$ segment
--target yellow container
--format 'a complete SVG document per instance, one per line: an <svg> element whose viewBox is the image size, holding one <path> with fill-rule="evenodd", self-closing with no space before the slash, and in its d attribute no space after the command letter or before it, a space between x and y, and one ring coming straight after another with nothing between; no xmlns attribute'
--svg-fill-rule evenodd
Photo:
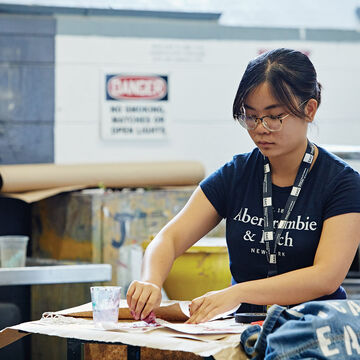
<svg viewBox="0 0 360 360"><path fill-rule="evenodd" d="M170 299L181 300L191 300L210 291L223 289L231 284L231 275L229 267L229 261L227 248L225 238L202 238L175 261L170 273L163 286L166 293ZM145 249L148 243L147 242L143 246Z"/></svg>

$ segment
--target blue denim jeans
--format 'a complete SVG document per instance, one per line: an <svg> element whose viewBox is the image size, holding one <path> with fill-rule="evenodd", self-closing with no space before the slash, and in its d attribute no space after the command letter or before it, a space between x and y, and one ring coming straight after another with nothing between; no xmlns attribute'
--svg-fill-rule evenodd
<svg viewBox="0 0 360 360"><path fill-rule="evenodd" d="M267 317L262 327L255 325L248 327L241 336L241 342L247 355L252 359L256 360L263 359L267 360L294 359L360 359L360 300L329 300L325 301L313 301L301 304L290 309L275 304L269 309Z"/></svg>

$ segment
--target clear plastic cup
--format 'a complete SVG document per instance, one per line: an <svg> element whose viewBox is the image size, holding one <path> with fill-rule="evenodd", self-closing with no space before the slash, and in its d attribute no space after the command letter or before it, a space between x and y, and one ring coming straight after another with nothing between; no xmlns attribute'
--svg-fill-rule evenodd
<svg viewBox="0 0 360 360"><path fill-rule="evenodd" d="M10 235L6 236L0 236L0 247L1 267L25 267L27 246L29 238L28 236L16 235Z"/></svg>
<svg viewBox="0 0 360 360"><path fill-rule="evenodd" d="M121 287L115 286L96 286L90 288L91 294L92 305L93 313L93 319L96 327L106 328L117 323L121 291Z"/></svg>

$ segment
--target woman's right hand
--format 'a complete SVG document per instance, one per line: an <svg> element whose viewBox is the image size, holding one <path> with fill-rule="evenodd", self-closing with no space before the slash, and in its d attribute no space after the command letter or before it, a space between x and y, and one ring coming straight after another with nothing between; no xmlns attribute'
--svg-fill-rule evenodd
<svg viewBox="0 0 360 360"><path fill-rule="evenodd" d="M130 285L127 292L127 301L130 311L136 320L148 318L147 317L151 312L151 311L160 306L161 300L161 288L153 283L147 282L138 281L134 280Z"/></svg>

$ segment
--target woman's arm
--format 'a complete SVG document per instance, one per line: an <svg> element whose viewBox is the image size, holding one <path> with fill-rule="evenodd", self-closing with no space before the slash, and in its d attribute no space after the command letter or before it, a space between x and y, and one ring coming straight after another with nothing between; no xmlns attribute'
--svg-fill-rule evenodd
<svg viewBox="0 0 360 360"><path fill-rule="evenodd" d="M145 318L155 308L160 305L161 297L161 287L171 269L172 265L176 258L182 254L197 241L206 234L220 222L221 218L216 211L199 186L193 194L185 206L159 233L151 242L147 248L144 257L142 267L142 281L134 281L130 286L127 295L127 300L130 310L134 312L136 319Z"/></svg>
<svg viewBox="0 0 360 360"><path fill-rule="evenodd" d="M349 213L330 218L325 221L313 265L269 278L241 283L220 291L207 294L194 300L191 305L191 314L190 323L196 323L206 321L215 315L229 310L242 302L262 305L273 304L287 305L300 303L333 293L342 283L350 267L360 240L360 213Z"/></svg>

